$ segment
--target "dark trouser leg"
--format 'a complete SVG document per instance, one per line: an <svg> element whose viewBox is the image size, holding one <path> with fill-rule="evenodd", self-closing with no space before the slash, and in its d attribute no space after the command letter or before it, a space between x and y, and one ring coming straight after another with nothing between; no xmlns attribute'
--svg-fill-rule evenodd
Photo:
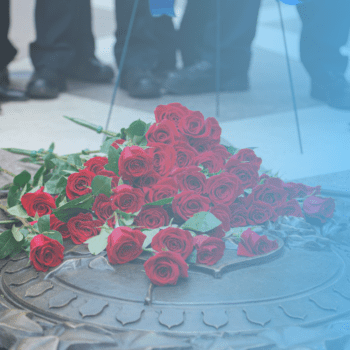
<svg viewBox="0 0 350 350"><path fill-rule="evenodd" d="M339 51L340 47L346 44L349 35L350 25L350 0L312 0L297 6L303 25L300 43L300 50L302 62L312 79L322 80L327 73L331 73L337 75L344 75L348 62L348 57L341 55Z"/></svg>
<svg viewBox="0 0 350 350"><path fill-rule="evenodd" d="M173 69L175 66L175 31L171 20L168 16L164 16L157 18L152 17L149 10L149 4L148 0L140 0L139 3L129 43L128 51L125 63L125 69L134 68L155 70L156 69ZM116 31L117 42L115 46L115 53L118 66L119 64L127 33L130 18L134 1L130 0L116 0L117 33Z"/></svg>
<svg viewBox="0 0 350 350"><path fill-rule="evenodd" d="M251 53L251 45L255 35L257 22L257 18L260 5L260 0L221 0L221 75L226 78L231 78L247 74L250 65ZM180 31L180 40L184 61L186 65L191 65L197 60L205 60L215 65L216 39L216 5L214 0L207 1L204 7L202 0L188 0L188 3Z"/></svg>
<svg viewBox="0 0 350 350"><path fill-rule="evenodd" d="M15 56L17 51L10 42L7 37L8 35L9 26L10 22L9 17L9 0L1 0L0 3L0 71L6 68L8 64L12 61Z"/></svg>

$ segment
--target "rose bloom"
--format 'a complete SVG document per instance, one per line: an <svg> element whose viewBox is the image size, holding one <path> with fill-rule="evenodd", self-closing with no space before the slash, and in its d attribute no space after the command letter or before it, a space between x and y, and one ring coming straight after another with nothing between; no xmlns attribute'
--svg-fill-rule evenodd
<svg viewBox="0 0 350 350"><path fill-rule="evenodd" d="M222 229L226 232L230 230L230 217L231 213L229 207L225 205L216 205L210 209L210 211L216 218L222 222Z"/></svg>
<svg viewBox="0 0 350 350"><path fill-rule="evenodd" d="M50 238L42 234L38 234L31 240L30 245L30 254L29 258L32 264L37 271L41 271L46 272L49 267L53 267L57 266L62 263L64 257L63 253L65 248L56 240Z"/></svg>
<svg viewBox="0 0 350 350"><path fill-rule="evenodd" d="M235 175L241 180L242 186L244 189L251 188L255 187L257 185L259 178L258 172L256 168L257 167L255 167L248 163L241 163L236 166L229 167L227 171L229 173Z"/></svg>
<svg viewBox="0 0 350 350"><path fill-rule="evenodd" d="M21 203L23 207L26 211L29 216L34 217L37 212L39 217L49 214L56 208L55 200L49 193L43 192L44 186L40 188L40 189L33 193L27 193L23 195L21 199Z"/></svg>
<svg viewBox="0 0 350 350"><path fill-rule="evenodd" d="M141 212L135 217L134 221L134 225L143 228L153 229L164 226L168 225L170 220L168 214L166 210L160 206L147 205L142 207Z"/></svg>
<svg viewBox="0 0 350 350"><path fill-rule="evenodd" d="M204 236L196 236L194 239L195 245L196 250L197 248L197 258L196 262L200 264L213 265L217 262L223 257L225 248L225 243L221 239L214 237L208 237L203 239Z"/></svg>
<svg viewBox="0 0 350 350"><path fill-rule="evenodd" d="M279 206L280 204L284 203L287 199L288 194L287 191L282 188L284 187L275 186L270 183L270 179L268 179L264 184L255 186L252 191L248 198L254 201L261 201L269 204L273 207Z"/></svg>
<svg viewBox="0 0 350 350"><path fill-rule="evenodd" d="M151 245L154 250L159 252L164 250L168 250L179 254L185 259L192 253L193 247L193 238L190 232L186 230L183 230L179 228L172 227L168 227L168 228L161 230L154 236L152 240Z"/></svg>
<svg viewBox="0 0 350 350"><path fill-rule="evenodd" d="M112 216L113 212L111 200L104 194L99 194L95 199L92 209L92 210L100 220L105 221L109 219Z"/></svg>
<svg viewBox="0 0 350 350"><path fill-rule="evenodd" d="M148 144L149 148L145 150L153 159L153 167L155 171L161 176L168 176L171 171L175 165L176 161L176 152L173 146L170 146L165 144L153 143Z"/></svg>
<svg viewBox="0 0 350 350"><path fill-rule="evenodd" d="M133 178L132 185L134 187L143 189L144 187L149 188L150 188L157 184L161 178L161 176L156 172L152 170L147 174L144 176L137 178Z"/></svg>
<svg viewBox="0 0 350 350"><path fill-rule="evenodd" d="M100 228L104 223L103 221L99 220L93 220L93 217L91 213L83 214L85 213L81 213L76 216L70 219L67 224L71 237L72 241L76 244L83 244L86 240L99 234Z"/></svg>
<svg viewBox="0 0 350 350"><path fill-rule="evenodd" d="M325 223L328 219L332 218L335 208L335 201L331 198L326 198L314 196L310 196L305 199L303 205L303 209L305 214L308 218L317 219L321 224Z"/></svg>
<svg viewBox="0 0 350 350"><path fill-rule="evenodd" d="M249 225L261 224L269 220L274 221L277 219L277 215L274 210L272 206L270 204L260 201L255 201L254 200L248 209L248 214L247 221Z"/></svg>
<svg viewBox="0 0 350 350"><path fill-rule="evenodd" d="M284 184L284 188L288 193L290 199L297 198L303 198L307 196L314 195L320 195L321 193L321 186L312 187L310 186L305 185L301 183L296 183L291 182Z"/></svg>
<svg viewBox="0 0 350 350"><path fill-rule="evenodd" d="M133 260L139 256L142 252L142 246L146 237L142 232L138 230L134 230L128 227L125 226L114 229L108 237L108 241L106 249L109 262L113 264L123 264Z"/></svg>
<svg viewBox="0 0 350 350"><path fill-rule="evenodd" d="M50 216L50 230L52 230L57 231L61 233L63 239L67 239L70 238L70 232L69 234L67 223L63 222L59 220L52 214Z"/></svg>
<svg viewBox="0 0 350 350"><path fill-rule="evenodd" d="M181 120L185 116L189 113L191 112L191 111L179 103L171 103L167 105L158 105L154 111L156 122L159 123L163 120L169 120L173 122L176 127L178 127L178 125Z"/></svg>
<svg viewBox="0 0 350 350"><path fill-rule="evenodd" d="M278 206L274 208L275 211L278 216L287 216L304 217L302 210L297 200L293 199L286 202L282 203Z"/></svg>
<svg viewBox="0 0 350 350"><path fill-rule="evenodd" d="M81 196L92 192L91 187L90 189L93 178L97 175L96 174L88 170L84 169L85 170L80 170L78 171L80 172L69 175L67 182L66 191L67 197L71 200L73 200Z"/></svg>
<svg viewBox="0 0 350 350"><path fill-rule="evenodd" d="M101 171L104 170L105 170L104 167L107 163L108 165L108 158L106 157L93 157L84 163L84 165L86 168L86 170L88 170L96 174Z"/></svg>
<svg viewBox="0 0 350 350"><path fill-rule="evenodd" d="M233 203L233 204L229 206L230 212L231 212L230 219L230 226L231 228L236 227L242 227L247 226L248 214L248 212L244 205L240 203Z"/></svg>
<svg viewBox="0 0 350 350"><path fill-rule="evenodd" d="M154 124L150 127L145 136L147 140L147 144L152 143L160 143L164 144L173 145L175 141L175 140L179 139L180 136L174 123L168 120L164 120L158 124Z"/></svg>
<svg viewBox="0 0 350 350"><path fill-rule="evenodd" d="M111 197L112 211L118 209L124 212L129 213L134 213L139 211L145 202L144 203L145 196L141 189L134 188L128 185L121 185L112 191L114 193Z"/></svg>
<svg viewBox="0 0 350 350"><path fill-rule="evenodd" d="M227 149L225 146L218 144L217 144L210 150L215 153L216 156L220 157L225 161L231 157L232 155Z"/></svg>
<svg viewBox="0 0 350 350"><path fill-rule="evenodd" d="M252 165L253 165L258 171L262 162L262 159L256 156L254 151L250 149L241 149L234 155L230 158L227 164L227 168L234 164L236 165L240 163L248 163Z"/></svg>
<svg viewBox="0 0 350 350"><path fill-rule="evenodd" d="M199 138L206 138L210 135L211 131L211 126L205 123L204 117L202 113L198 111L193 111L187 115L180 121L179 126L179 132L184 135L188 137Z"/></svg>
<svg viewBox="0 0 350 350"><path fill-rule="evenodd" d="M196 192L200 194L204 192L205 188L206 180L206 176L201 172L199 167L195 166L189 166L191 167L181 168L177 169L172 175L175 178L179 188L183 191L184 190L192 191Z"/></svg>
<svg viewBox="0 0 350 350"><path fill-rule="evenodd" d="M210 133L208 138L211 140L216 140L214 141L220 142L221 134L222 130L216 118L212 117L208 117L205 121L206 128L210 130Z"/></svg>
<svg viewBox="0 0 350 350"><path fill-rule="evenodd" d="M116 140L110 145L116 149L119 149L119 145L123 144L125 141L124 139L118 139Z"/></svg>
<svg viewBox="0 0 350 350"><path fill-rule="evenodd" d="M240 242L239 242L237 251L237 255L242 256L252 257L258 255L266 254L278 248L277 240L272 241L268 239L265 235L261 236L256 233L249 228L242 233Z"/></svg>
<svg viewBox="0 0 350 350"><path fill-rule="evenodd" d="M147 190L146 197L146 201L149 203L155 202L166 198L170 198L175 196L178 192L178 190L176 187L165 185L156 185Z"/></svg>
<svg viewBox="0 0 350 350"><path fill-rule="evenodd" d="M175 143L174 148L177 153L176 160L176 166L180 168L186 167L189 166L194 165L194 160L197 155L198 157L198 152L192 147L187 143L183 141L178 141L180 142Z"/></svg>
<svg viewBox="0 0 350 350"><path fill-rule="evenodd" d="M188 266L185 261L180 254L169 251L165 252L159 252L144 263L144 267L146 274L152 283L159 286L168 285L176 285L179 277L188 277Z"/></svg>
<svg viewBox="0 0 350 350"><path fill-rule="evenodd" d="M224 165L224 161L222 157L218 157L215 153L211 151L207 151L202 153L196 157L194 161L196 165L200 164L204 166L209 172L210 173L216 173L223 169Z"/></svg>

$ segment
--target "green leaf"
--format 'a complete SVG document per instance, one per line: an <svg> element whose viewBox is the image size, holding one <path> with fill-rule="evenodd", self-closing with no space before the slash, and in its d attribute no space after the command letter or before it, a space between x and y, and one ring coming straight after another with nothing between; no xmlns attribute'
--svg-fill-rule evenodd
<svg viewBox="0 0 350 350"><path fill-rule="evenodd" d="M42 234L52 239L56 240L61 244L63 245L63 239L61 233L57 231L51 230L50 231L44 232Z"/></svg>
<svg viewBox="0 0 350 350"><path fill-rule="evenodd" d="M83 165L80 157L79 154L70 154L67 159L67 163L78 168L81 168Z"/></svg>
<svg viewBox="0 0 350 350"><path fill-rule="evenodd" d="M113 147L110 147L108 151L108 164L105 165L105 169L108 170L112 171L117 175L118 175L119 169L118 163L121 152L122 151L120 147L118 150Z"/></svg>
<svg viewBox="0 0 350 350"><path fill-rule="evenodd" d="M197 257L197 251L198 250L194 249L191 254L190 254L186 260L187 263L194 263L192 264L196 263Z"/></svg>
<svg viewBox="0 0 350 350"><path fill-rule="evenodd" d="M162 228L159 228L150 230L145 230L141 231L146 235L146 238L143 244L142 248L145 249L151 244L153 238Z"/></svg>
<svg viewBox="0 0 350 350"><path fill-rule="evenodd" d="M207 212L200 212L195 214L180 227L183 229L188 230L192 230L197 232L201 232L203 233L211 230L217 227L223 223L212 214L213 213Z"/></svg>
<svg viewBox="0 0 350 350"><path fill-rule="evenodd" d="M93 178L91 185L93 195L97 196L97 195L101 194L101 193L106 195L108 198L111 194L111 183L112 179L108 177L99 175L98 175Z"/></svg>
<svg viewBox="0 0 350 350"><path fill-rule="evenodd" d="M30 173L27 171L25 170L21 172L21 173L14 177L13 183L17 186L20 187L22 187L30 181L31 177Z"/></svg>
<svg viewBox="0 0 350 350"><path fill-rule="evenodd" d="M113 138L109 138L105 141L103 143L100 149L101 152L107 154L108 154L109 149L112 143L118 139L119 138L115 137Z"/></svg>
<svg viewBox="0 0 350 350"><path fill-rule="evenodd" d="M13 224L11 231L13 235L13 236L17 242L21 242L22 241L24 237L22 233L20 232L22 228L23 227L17 227L14 225Z"/></svg>
<svg viewBox="0 0 350 350"><path fill-rule="evenodd" d="M52 142L49 147L48 151L51 153L53 152L55 147L55 143L53 142Z"/></svg>
<svg viewBox="0 0 350 350"><path fill-rule="evenodd" d="M90 210L94 201L94 197L90 194L85 194L87 195L82 196L67 203L56 209L52 210L57 219L64 222L68 222L70 218L76 216L80 213L85 213L90 212Z"/></svg>
<svg viewBox="0 0 350 350"><path fill-rule="evenodd" d="M50 215L44 215L38 219L38 229L40 233L47 232L45 231L50 231Z"/></svg>
<svg viewBox="0 0 350 350"><path fill-rule="evenodd" d="M67 183L67 179L62 175L56 175L52 177L51 177L49 181L46 182L45 186L44 191L50 194L54 194L65 193L65 191Z"/></svg>
<svg viewBox="0 0 350 350"><path fill-rule="evenodd" d="M28 218L29 216L26 212L22 205L18 204L18 205L12 207L8 209L8 212L13 215L19 217L24 218Z"/></svg>
<svg viewBox="0 0 350 350"><path fill-rule="evenodd" d="M10 254L17 253L21 250L22 244L19 242L17 242L12 233L10 229L0 233L0 259L3 259L10 255Z"/></svg>
<svg viewBox="0 0 350 350"><path fill-rule="evenodd" d="M45 167L49 170L53 169L56 165L55 161L57 160L53 154L52 153L48 153L50 154L45 155L43 159L44 159L44 163Z"/></svg>
<svg viewBox="0 0 350 350"><path fill-rule="evenodd" d="M88 248L91 254L96 255L100 253L106 248L108 240L108 237L114 229L107 227L104 225L101 230L100 234L97 236L91 238L84 242L88 244Z"/></svg>
<svg viewBox="0 0 350 350"><path fill-rule="evenodd" d="M139 120L132 122L126 131L126 132L131 140L135 136L144 136L146 132L147 124L139 119Z"/></svg>
<svg viewBox="0 0 350 350"><path fill-rule="evenodd" d="M35 187L36 186L42 186L43 184L43 173L45 172L46 168L45 166L41 166L36 173L33 178L33 183L31 184Z"/></svg>
<svg viewBox="0 0 350 350"><path fill-rule="evenodd" d="M18 204L20 200L21 195L21 191L19 187L15 185L12 185L9 190L7 201L7 203L8 207L12 207Z"/></svg>
<svg viewBox="0 0 350 350"><path fill-rule="evenodd" d="M147 144L147 138L146 140L145 136L140 136L135 135L132 139L132 143L135 145L142 146L146 146Z"/></svg>
<svg viewBox="0 0 350 350"><path fill-rule="evenodd" d="M166 198L150 203L146 203L144 206L150 205L155 206L159 206L167 204L172 203L172 202L174 198L175 197L169 197L171 198Z"/></svg>

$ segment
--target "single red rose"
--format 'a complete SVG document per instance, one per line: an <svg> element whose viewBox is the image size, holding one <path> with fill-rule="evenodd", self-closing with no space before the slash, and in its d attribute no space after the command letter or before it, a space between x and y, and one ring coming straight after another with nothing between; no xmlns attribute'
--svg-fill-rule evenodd
<svg viewBox="0 0 350 350"><path fill-rule="evenodd" d="M105 170L104 167L107 163L108 165L108 158L106 157L93 157L84 163L85 169L92 172L95 174L103 170Z"/></svg>
<svg viewBox="0 0 350 350"><path fill-rule="evenodd" d="M103 221L99 220L93 220L93 217L91 213L83 214L85 213L81 213L76 216L70 219L67 224L68 228L72 241L76 244L83 244L86 240L99 234L100 228L104 223Z"/></svg>
<svg viewBox="0 0 350 350"><path fill-rule="evenodd" d="M220 204L229 205L233 203L239 195L243 194L243 190L240 179L236 176L228 173L223 173L210 177L207 181L206 188L206 192L209 196L210 200L215 204Z"/></svg>
<svg viewBox="0 0 350 350"><path fill-rule="evenodd" d="M206 128L210 130L210 133L208 138L211 140L216 140L214 141L220 142L221 134L222 130L216 118L212 117L208 117L205 121Z"/></svg>
<svg viewBox="0 0 350 350"><path fill-rule="evenodd" d="M211 151L207 151L200 154L195 158L194 163L197 165L201 164L202 165L207 169L209 173L216 173L220 171L224 168L224 161L221 157L217 157L215 153Z"/></svg>
<svg viewBox="0 0 350 350"><path fill-rule="evenodd" d="M218 142L214 140L212 140L208 137L209 138L193 138L189 137L188 140L189 144L199 153L207 152L212 150L212 148L218 144Z"/></svg>
<svg viewBox="0 0 350 350"><path fill-rule="evenodd" d="M52 230L57 231L61 233L63 239L67 239L70 238L70 234L68 228L67 223L63 222L59 220L52 214L50 216L50 230Z"/></svg>
<svg viewBox="0 0 350 350"><path fill-rule="evenodd" d="M226 205L214 205L216 206L210 208L210 212L219 220L222 222L222 229L226 232L230 230L230 217L231 213L229 207Z"/></svg>
<svg viewBox="0 0 350 350"><path fill-rule="evenodd" d="M205 232L205 234L211 237L215 237L221 239L224 237L225 237L225 232L222 225L219 225L219 226L209 231Z"/></svg>
<svg viewBox="0 0 350 350"><path fill-rule="evenodd" d="M142 252L142 246L146 237L141 231L132 229L128 227L124 226L114 229L108 237L108 241L106 249L109 262L113 264L123 264L133 260L139 256Z"/></svg>
<svg viewBox="0 0 350 350"><path fill-rule="evenodd" d="M201 236L196 236L194 240L195 240L195 247L197 250L197 258L196 263L208 265L213 265L217 262L223 257L225 248L225 243L220 239L216 237L209 237L204 240L199 240L196 238Z"/></svg>
<svg viewBox="0 0 350 350"><path fill-rule="evenodd" d="M186 142L181 141L176 143L175 142L174 148L177 153L176 160L176 166L181 168L190 166L194 164L194 160L197 155L198 157L198 152Z"/></svg>
<svg viewBox="0 0 350 350"><path fill-rule="evenodd" d="M310 196L305 199L303 205L303 210L305 214L308 218L316 219L321 223L325 223L328 219L332 218L335 208L335 203L333 198L326 198L314 196Z"/></svg>
<svg viewBox="0 0 350 350"><path fill-rule="evenodd" d="M112 177L111 186L112 190L116 188L117 187L119 183L120 177L116 176L114 176Z"/></svg>
<svg viewBox="0 0 350 350"><path fill-rule="evenodd" d="M186 230L183 230L179 228L171 227L167 228L159 231L153 238L151 243L151 247L156 251L160 252L164 250L172 251L181 255L185 259L192 253L193 249L193 238L190 232Z"/></svg>
<svg viewBox="0 0 350 350"><path fill-rule="evenodd" d="M141 177L146 175L152 170L152 166L153 160L141 147L135 146L125 147L123 151L121 152L118 163L119 169L119 173L122 178L127 180L131 179L135 177Z"/></svg>
<svg viewBox="0 0 350 350"><path fill-rule="evenodd" d="M266 180L270 178L270 176L265 173L263 174L259 177L259 184L264 184Z"/></svg>
<svg viewBox="0 0 350 350"><path fill-rule="evenodd" d="M231 165L235 165L235 166L240 163L248 163L255 167L258 171L262 162L262 159L256 156L254 151L250 149L241 149L227 161L227 168L231 167Z"/></svg>
<svg viewBox="0 0 350 350"><path fill-rule="evenodd" d="M218 144L217 144L210 150L218 157L220 157L225 161L231 157L232 155L227 149L225 146Z"/></svg>
<svg viewBox="0 0 350 350"><path fill-rule="evenodd" d="M119 210L126 213L134 213L139 211L144 204L145 197L144 193L139 189L125 184L119 186L113 190L113 194L111 197L111 209L114 211L118 209Z"/></svg>
<svg viewBox="0 0 350 350"><path fill-rule="evenodd" d="M153 169L161 176L168 176L171 171L175 165L176 161L176 152L173 146L171 146L164 144L150 143L148 144L149 148L145 150L153 159Z"/></svg>
<svg viewBox="0 0 350 350"><path fill-rule="evenodd" d="M168 214L166 210L160 206L147 205L142 207L141 212L135 217L134 221L134 225L143 228L153 229L169 225L169 218Z"/></svg>
<svg viewBox="0 0 350 350"><path fill-rule="evenodd" d="M155 255L148 259L144 264L145 273L153 284L160 286L168 284L172 285L176 285L179 277L188 277L188 266L185 261L180 254L175 253L171 251L165 252L159 252Z"/></svg>
<svg viewBox="0 0 350 350"><path fill-rule="evenodd" d="M139 178L134 178L132 182L132 186L139 188L145 188L143 187L149 188L153 187L155 185L160 182L161 177L157 172L153 171L152 171L147 174L146 175Z"/></svg>
<svg viewBox="0 0 350 350"><path fill-rule="evenodd" d="M115 173L113 171L105 170L106 169L98 171L96 175L98 175L112 178L117 177Z"/></svg>
<svg viewBox="0 0 350 350"><path fill-rule="evenodd" d="M65 248L56 240L50 238L42 234L38 234L31 240L30 245L30 254L29 258L32 264L37 271L41 271L46 272L49 267L53 267L57 266L62 263L64 257L63 253Z"/></svg>
<svg viewBox="0 0 350 350"><path fill-rule="evenodd" d="M278 206L274 208L275 211L278 216L289 216L300 217L304 217L302 210L297 200L293 199L286 202L282 203Z"/></svg>
<svg viewBox="0 0 350 350"><path fill-rule="evenodd" d="M205 191L206 180L206 176L202 173L200 168L196 166L189 166L189 167L177 169L172 175L175 179L181 191L186 191L184 190L192 191L196 192L200 194Z"/></svg>
<svg viewBox="0 0 350 350"><path fill-rule="evenodd" d="M314 195L320 195L321 193L321 186L312 187L310 186L305 185L301 183L297 183L289 182L290 183L285 183L283 187L288 193L288 195L289 199L298 198L303 198L307 196Z"/></svg>
<svg viewBox="0 0 350 350"><path fill-rule="evenodd" d="M158 201L166 198L170 198L175 196L178 192L177 188L171 186L163 185L156 185L151 188L149 188L145 196L145 198L146 202L150 203Z"/></svg>
<svg viewBox="0 0 350 350"><path fill-rule="evenodd" d="M268 183L265 182L264 184L255 186L252 191L253 192L249 195L249 199L253 201L261 201L269 204L273 207L279 206L280 204L284 203L287 199L288 195L287 191L282 188L284 187L277 187Z"/></svg>
<svg viewBox="0 0 350 350"><path fill-rule="evenodd" d="M245 206L240 203L234 203L229 206L230 212L230 227L242 227L247 226L248 212L248 211L245 207Z"/></svg>
<svg viewBox="0 0 350 350"><path fill-rule="evenodd" d="M116 140L110 145L116 149L119 149L119 145L121 145L126 141L123 139L118 139Z"/></svg>
<svg viewBox="0 0 350 350"><path fill-rule="evenodd" d="M259 175L257 169L249 163L240 163L236 166L233 166L229 167L225 166L227 172L231 174L236 175L241 181L242 185L244 189L251 188L255 187L257 184L259 179Z"/></svg>
<svg viewBox="0 0 350 350"><path fill-rule="evenodd" d="M191 217L195 214L199 212L205 211L209 211L209 207L210 201L209 199L193 191L183 191L176 195L172 203L172 207L173 211L176 216L185 220L189 219Z"/></svg>
<svg viewBox="0 0 350 350"><path fill-rule="evenodd" d="M55 201L53 197L48 193L44 192L44 186L40 188L40 189L33 193L28 193L24 194L21 198L21 203L23 207L26 211L29 216L34 217L37 212L39 217L50 214L56 207Z"/></svg>
<svg viewBox="0 0 350 350"><path fill-rule="evenodd" d="M274 221L278 218L272 206L269 204L265 202L259 201L254 201L248 209L248 216L247 220L249 225L261 224L269 220Z"/></svg>
<svg viewBox="0 0 350 350"><path fill-rule="evenodd" d="M167 105L158 105L154 111L156 122L159 123L164 120L169 120L173 122L176 127L178 127L178 125L182 118L186 115L191 112L190 110L183 106L179 103L171 103Z"/></svg>
<svg viewBox="0 0 350 350"><path fill-rule="evenodd" d="M67 182L66 191L67 197L71 200L73 200L81 196L92 192L91 187L90 189L93 178L97 175L96 174L88 170L84 169L85 170L80 170L78 171L80 172L69 175Z"/></svg>
<svg viewBox="0 0 350 350"><path fill-rule="evenodd" d="M111 200L104 194L99 194L95 199L92 209L92 210L96 215L99 219L105 222L107 220L112 216L113 212Z"/></svg>
<svg viewBox="0 0 350 350"><path fill-rule="evenodd" d="M285 183L279 178L277 177L270 177L265 180L264 185L270 185L279 188L284 188Z"/></svg>
<svg viewBox="0 0 350 350"><path fill-rule="evenodd" d="M210 125L206 125L203 114L198 111L193 111L182 118L178 126L179 128L179 132L184 135L188 137L199 138L208 138L211 132L211 127L207 127Z"/></svg>
<svg viewBox="0 0 350 350"><path fill-rule="evenodd" d="M168 120L164 120L158 124L156 123L152 125L151 126L147 132L145 136L147 140L147 144L151 144L156 143L172 145L174 144L175 140L179 139L180 136L174 123Z"/></svg>
<svg viewBox="0 0 350 350"><path fill-rule="evenodd" d="M261 236L256 233L249 228L241 234L241 240L238 245L237 255L242 256L252 257L258 255L266 254L278 248L277 240L269 240L265 235Z"/></svg>

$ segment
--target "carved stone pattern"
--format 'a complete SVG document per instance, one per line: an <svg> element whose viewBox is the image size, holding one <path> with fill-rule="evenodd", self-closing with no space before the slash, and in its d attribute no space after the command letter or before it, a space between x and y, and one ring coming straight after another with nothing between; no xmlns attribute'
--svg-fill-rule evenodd
<svg viewBox="0 0 350 350"><path fill-rule="evenodd" d="M158 318L159 322L170 329L173 327L181 325L184 321L184 316L185 312L184 310L174 309L163 309L160 314Z"/></svg>
<svg viewBox="0 0 350 350"><path fill-rule="evenodd" d="M79 311L83 318L89 316L95 316L99 315L108 304L108 302L104 301L103 300L94 298L95 299L91 299L85 304L83 306L79 308Z"/></svg>
<svg viewBox="0 0 350 350"><path fill-rule="evenodd" d="M44 281L43 282L39 282L39 283L32 286L26 291L25 297L36 297L41 295L48 290L53 288L52 282Z"/></svg>

